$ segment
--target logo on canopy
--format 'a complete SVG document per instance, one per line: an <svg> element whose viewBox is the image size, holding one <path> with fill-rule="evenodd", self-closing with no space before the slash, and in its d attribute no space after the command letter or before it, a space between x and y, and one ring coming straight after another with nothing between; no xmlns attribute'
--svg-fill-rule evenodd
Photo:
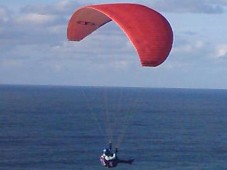
<svg viewBox="0 0 227 170"><path fill-rule="evenodd" d="M91 26L95 26L96 24L92 22L86 21L81 21L81 20L76 22L81 25Z"/></svg>

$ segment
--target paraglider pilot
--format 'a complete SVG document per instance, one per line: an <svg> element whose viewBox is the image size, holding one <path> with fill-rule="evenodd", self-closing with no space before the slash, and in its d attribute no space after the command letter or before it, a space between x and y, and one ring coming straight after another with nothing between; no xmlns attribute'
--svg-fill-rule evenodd
<svg viewBox="0 0 227 170"><path fill-rule="evenodd" d="M118 150L116 147L114 154L112 151L112 143L109 143L109 148L105 148L103 151L103 153L100 158L100 160L103 166L107 167L108 168L112 168L117 166L119 162L120 163L122 163L133 164L131 163L135 160L133 159L127 160L123 160L119 159L117 155Z"/></svg>

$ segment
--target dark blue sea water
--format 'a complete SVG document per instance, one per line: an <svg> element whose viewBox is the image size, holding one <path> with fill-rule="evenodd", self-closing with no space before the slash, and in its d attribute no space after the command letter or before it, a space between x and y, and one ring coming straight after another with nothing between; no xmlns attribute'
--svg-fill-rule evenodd
<svg viewBox="0 0 227 170"><path fill-rule="evenodd" d="M121 170L133 169L146 170L227 170L227 90L204 90L182 89L160 89L138 88L117 88L95 87L65 87L43 86L12 86L2 85L0 88L0 170L91 170L106 169L99 163L99 157L103 149L111 138L114 145L119 147L119 157L124 159L135 158L133 165L120 164L116 169Z"/></svg>

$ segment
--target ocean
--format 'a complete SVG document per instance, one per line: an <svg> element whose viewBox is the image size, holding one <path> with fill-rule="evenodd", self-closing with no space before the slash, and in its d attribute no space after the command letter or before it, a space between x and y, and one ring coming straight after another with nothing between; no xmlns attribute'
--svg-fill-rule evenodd
<svg viewBox="0 0 227 170"><path fill-rule="evenodd" d="M143 88L97 87L30 86L14 85L0 85L0 170L101 170L106 168L101 165L99 159L103 149L107 146L110 139L114 147L119 148L118 156L122 159L135 159L132 165L124 164L119 164L115 169L122 170L227 170L227 90L187 89Z"/></svg>

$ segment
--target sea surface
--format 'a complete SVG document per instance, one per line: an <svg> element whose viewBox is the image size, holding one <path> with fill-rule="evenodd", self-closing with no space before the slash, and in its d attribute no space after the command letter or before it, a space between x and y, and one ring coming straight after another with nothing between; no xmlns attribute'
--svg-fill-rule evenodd
<svg viewBox="0 0 227 170"><path fill-rule="evenodd" d="M0 85L0 170L94 170L105 169L100 163L99 158L102 151L107 145L110 140L114 146L119 148L118 156L122 159L126 159L135 158L133 165L123 164L119 164L116 169L121 170L227 170L227 90L181 89L137 88L83 87L37 86L24 86Z"/></svg>

